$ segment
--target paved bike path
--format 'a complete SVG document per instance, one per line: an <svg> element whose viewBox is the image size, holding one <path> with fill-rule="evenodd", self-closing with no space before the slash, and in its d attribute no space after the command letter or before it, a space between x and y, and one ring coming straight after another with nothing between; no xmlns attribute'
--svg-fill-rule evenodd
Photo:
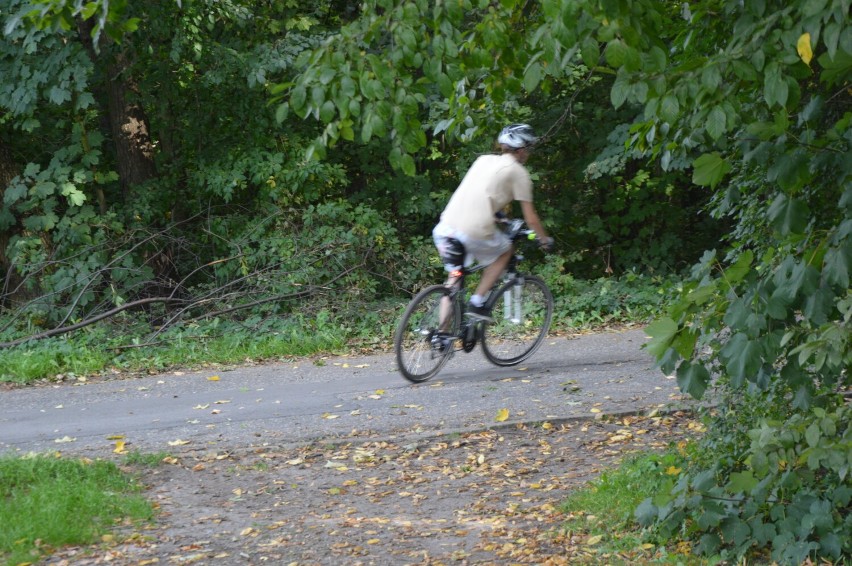
<svg viewBox="0 0 852 566"><path fill-rule="evenodd" d="M641 346L647 340L642 329L571 337L550 337L530 360L514 368L499 368L487 362L478 349L469 354L458 352L435 378L422 384L410 384L398 374L393 355L309 359L226 370L212 369L173 372L141 378L105 380L0 391L0 454L57 450L94 456L110 455L119 436L128 450L167 452L179 446L212 450L298 443L316 439L340 439L381 436L390 437L481 429L516 422L556 421L571 418L650 409L680 399L674 378L664 376ZM505 421L496 420L503 410L509 411Z"/></svg>

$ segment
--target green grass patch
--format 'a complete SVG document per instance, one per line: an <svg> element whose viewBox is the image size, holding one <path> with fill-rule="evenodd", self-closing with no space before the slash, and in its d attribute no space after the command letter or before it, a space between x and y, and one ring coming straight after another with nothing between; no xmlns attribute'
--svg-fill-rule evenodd
<svg viewBox="0 0 852 566"><path fill-rule="evenodd" d="M341 295L337 303L317 306L310 312L248 317L240 320L214 319L176 326L158 335L146 321L128 315L94 325L73 333L0 350L0 381L24 384L61 375L71 378L96 374L114 369L127 372L158 371L199 366L203 364L243 364L246 360L265 361L285 358L340 353L355 348L362 350L389 350L398 319L410 296L366 303ZM645 323L657 313L676 283L674 278L653 277L630 273L617 277L589 280L576 279L566 272L562 262L553 260L532 270L545 278L555 297L553 332L603 328L631 323ZM0 338L10 340L27 335L31 330L8 331Z"/></svg>
<svg viewBox="0 0 852 566"><path fill-rule="evenodd" d="M563 526L579 543L584 545L584 550L600 557L601 563L622 564L640 563L647 564L673 564L696 565L704 563L691 555L689 546L669 548L655 544L652 533L641 527L634 519L634 510L645 499L654 495L664 483L668 482L682 470L684 459L680 454L673 450L662 454L644 454L625 461L619 467L603 472L599 478L591 482L584 488L572 493L560 506L560 510L568 517Z"/></svg>
<svg viewBox="0 0 852 566"><path fill-rule="evenodd" d="M157 467L163 464L164 459L170 456L167 452L162 452L148 453L136 451L132 451L126 454L124 459L127 464L133 466L150 468Z"/></svg>
<svg viewBox="0 0 852 566"><path fill-rule="evenodd" d="M0 460L0 562L11 565L34 561L62 546L92 544L118 524L127 521L149 521L155 516L151 504L140 495L140 485L110 462L70 460L45 456L22 458L3 456Z"/></svg>
<svg viewBox="0 0 852 566"><path fill-rule="evenodd" d="M190 367L202 364L227 364L244 363L247 359L264 360L342 351L347 344L350 332L346 329L329 325L318 329L314 323L288 321L277 326L268 324L259 329L243 323L214 322L183 327L177 327L147 343L143 330L150 333L150 328L112 328L107 324L85 331L25 344L0 351L0 381L24 384L37 380L63 375L71 378L96 374L113 368L123 371L163 371L175 367Z"/></svg>

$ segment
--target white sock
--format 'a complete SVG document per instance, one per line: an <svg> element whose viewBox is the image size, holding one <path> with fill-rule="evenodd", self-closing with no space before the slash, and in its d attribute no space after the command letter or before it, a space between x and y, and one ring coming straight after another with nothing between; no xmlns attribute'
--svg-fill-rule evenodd
<svg viewBox="0 0 852 566"><path fill-rule="evenodd" d="M470 299L470 303L474 306L478 307L482 307L484 304L484 299L481 295L475 294L473 295L472 295Z"/></svg>

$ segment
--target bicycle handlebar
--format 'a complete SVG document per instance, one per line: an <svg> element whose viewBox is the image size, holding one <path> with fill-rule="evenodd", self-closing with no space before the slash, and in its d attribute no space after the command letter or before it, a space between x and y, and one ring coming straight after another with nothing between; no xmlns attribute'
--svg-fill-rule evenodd
<svg viewBox="0 0 852 566"><path fill-rule="evenodd" d="M508 226L508 236L513 243L520 240L537 241L540 247L541 247L547 251L553 246L553 241L552 239L548 242L538 240L537 233L532 229L525 227L525 222L520 219L507 220L504 221Z"/></svg>

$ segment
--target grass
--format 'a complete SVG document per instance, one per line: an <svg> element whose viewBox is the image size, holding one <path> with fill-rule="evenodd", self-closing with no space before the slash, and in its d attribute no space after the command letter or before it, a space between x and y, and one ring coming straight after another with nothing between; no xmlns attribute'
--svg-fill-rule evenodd
<svg viewBox="0 0 852 566"><path fill-rule="evenodd" d="M255 333L235 324L221 327L178 329L161 337L157 345L130 347L140 339L132 334L110 333L107 326L87 332L53 338L0 350L0 381L23 384L60 375L72 377L92 375L114 368L121 371L163 371L172 367L188 367L205 364L221 364L244 363L248 360L264 360L329 352L341 351L347 342L344 332L329 330L300 329L292 326Z"/></svg>
<svg viewBox="0 0 852 566"><path fill-rule="evenodd" d="M343 297L339 305L319 309L312 315L295 313L275 319L225 320L217 319L174 328L158 336L155 344L148 344L148 337L153 330L147 323L127 317L91 326L74 333L0 350L0 381L24 384L61 375L72 378L93 375L114 369L127 372L158 371L212 364L239 364L251 360L257 361L343 352L352 347L363 349L389 349L397 318L405 305L405 298L398 298L378 303L357 303ZM556 299L553 331L566 331L646 322L656 314L673 284L673 278L647 277L629 273L621 277L592 280L577 280L561 270L560 266L547 264L539 272L547 281ZM11 339L34 332L30 329L17 335L10 331L0 338Z"/></svg>
<svg viewBox="0 0 852 566"><path fill-rule="evenodd" d="M688 544L670 549L652 543L651 533L640 527L633 517L634 510L645 499L654 495L658 489L682 464L682 457L674 451L661 454L651 453L638 456L626 461L616 468L603 472L600 477L569 496L559 507L568 518L562 527L580 540L586 541L587 550L593 550L605 563L618 564L643 563L696 565L705 563L692 555Z"/></svg>
<svg viewBox="0 0 852 566"><path fill-rule="evenodd" d="M110 462L98 460L94 461L69 460L46 456L19 458L5 456L0 458L0 499L4 502L0 507L0 562L10 565L33 562L57 548L67 545L91 545L116 526L126 521L150 521L154 514L151 504L139 494L140 486Z"/></svg>

